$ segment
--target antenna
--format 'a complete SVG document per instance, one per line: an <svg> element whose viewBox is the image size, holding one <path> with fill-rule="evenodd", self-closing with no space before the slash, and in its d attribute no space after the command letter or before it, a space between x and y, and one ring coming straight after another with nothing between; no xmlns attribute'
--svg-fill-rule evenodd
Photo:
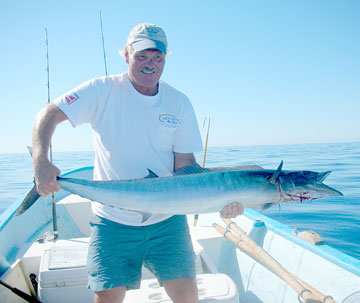
<svg viewBox="0 0 360 303"><path fill-rule="evenodd" d="M104 41L103 29L102 18L102 13L100 9L100 20L101 32L102 38L103 54L104 59L105 71L105 72L106 77L108 74L107 70L106 55Z"/></svg>
<svg viewBox="0 0 360 303"><path fill-rule="evenodd" d="M54 240L56 240L58 236L57 220L56 211L55 196L53 192L52 194L52 208L53 224ZM50 86L49 67L49 59L48 40L48 33L47 28L45 28L46 36L46 46L47 70L47 78L48 98L48 105L50 102ZM53 162L52 155L52 143L50 143L49 152L50 156L50 160L51 164Z"/></svg>

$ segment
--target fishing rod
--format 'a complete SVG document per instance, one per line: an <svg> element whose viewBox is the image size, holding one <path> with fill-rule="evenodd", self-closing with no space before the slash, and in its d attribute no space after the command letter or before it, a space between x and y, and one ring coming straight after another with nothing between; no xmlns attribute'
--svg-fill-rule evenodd
<svg viewBox="0 0 360 303"><path fill-rule="evenodd" d="M56 240L58 236L57 218L56 213L56 208L54 191L51 195L52 203L52 210L53 224L54 240ZM46 48L47 54L46 52L47 64L47 79L48 99L48 105L50 102L50 86L49 67L49 59L48 40L48 33L47 28L45 28L46 36ZM49 152L50 158L50 162L53 163L52 153L52 144L50 141Z"/></svg>
<svg viewBox="0 0 360 303"><path fill-rule="evenodd" d="M11 286L5 282L1 280L0 281L0 285L2 285L8 289L12 292L26 301L32 303L42 303L37 298L30 295L22 291L17 288Z"/></svg>
<svg viewBox="0 0 360 303"><path fill-rule="evenodd" d="M25 300L25 301L33 303L42 303L38 299L16 288L11 286L5 282L1 280L0 281L0 285L2 285L18 296ZM57 220L56 213L55 195L52 192L52 210L53 224L54 240L56 240L58 236ZM50 102L50 87L49 66L49 62L48 39L48 33L47 28L45 28L46 38L45 44L46 44L47 72L47 77L48 99L48 105ZM52 155L52 145L50 142L49 151L50 156L50 160L51 164L53 162ZM29 146L27 147L31 156L32 156L32 147Z"/></svg>
<svg viewBox="0 0 360 303"><path fill-rule="evenodd" d="M107 68L106 57L105 47L104 40L103 30L102 17L102 13L100 9L100 21L101 31L102 39L103 55L104 59L105 71L106 76L108 76Z"/></svg>
<svg viewBox="0 0 360 303"><path fill-rule="evenodd" d="M209 135L210 123L210 117L206 116L204 120L203 127L205 127L205 124L208 118L208 124L206 137L205 141L205 145L203 157L202 168L205 168L206 155L207 151L208 139Z"/></svg>
<svg viewBox="0 0 360 303"><path fill-rule="evenodd" d="M210 117L208 116L206 116L204 120L203 127L205 127L205 124L208 119L207 135L206 133L206 135L204 151L202 164L202 168L205 168L205 164L207 151L208 139L209 135L210 123ZM194 222L193 226L197 226L197 222L199 217L199 214L195 214L194 217Z"/></svg>

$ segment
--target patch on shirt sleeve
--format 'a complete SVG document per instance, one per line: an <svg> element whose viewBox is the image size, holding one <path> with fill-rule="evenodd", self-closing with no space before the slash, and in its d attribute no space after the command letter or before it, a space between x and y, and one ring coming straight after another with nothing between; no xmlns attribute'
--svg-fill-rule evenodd
<svg viewBox="0 0 360 303"><path fill-rule="evenodd" d="M67 95L65 96L66 102L67 100L68 105L70 105L75 102L79 99L79 96L77 94L73 93L74 94Z"/></svg>

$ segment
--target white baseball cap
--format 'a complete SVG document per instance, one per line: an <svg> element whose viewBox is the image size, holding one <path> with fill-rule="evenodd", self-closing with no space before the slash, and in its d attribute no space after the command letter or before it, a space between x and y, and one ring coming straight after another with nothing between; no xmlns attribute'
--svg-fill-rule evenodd
<svg viewBox="0 0 360 303"><path fill-rule="evenodd" d="M167 42L166 35L162 28L156 25L147 23L137 24L130 32L127 41L127 45L132 45L135 51L141 51L147 49L157 49L166 54L167 52Z"/></svg>

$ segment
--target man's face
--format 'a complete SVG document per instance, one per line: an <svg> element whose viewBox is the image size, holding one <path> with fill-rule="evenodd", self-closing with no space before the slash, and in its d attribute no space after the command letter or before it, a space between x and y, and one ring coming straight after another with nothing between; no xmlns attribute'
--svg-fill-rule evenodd
<svg viewBox="0 0 360 303"><path fill-rule="evenodd" d="M138 52L136 52L131 55L128 52L126 55L126 61L129 66L128 70L130 79L132 83L136 90L145 95L155 95L158 90L157 86L165 65L165 55L161 51L154 49L149 49Z"/></svg>

